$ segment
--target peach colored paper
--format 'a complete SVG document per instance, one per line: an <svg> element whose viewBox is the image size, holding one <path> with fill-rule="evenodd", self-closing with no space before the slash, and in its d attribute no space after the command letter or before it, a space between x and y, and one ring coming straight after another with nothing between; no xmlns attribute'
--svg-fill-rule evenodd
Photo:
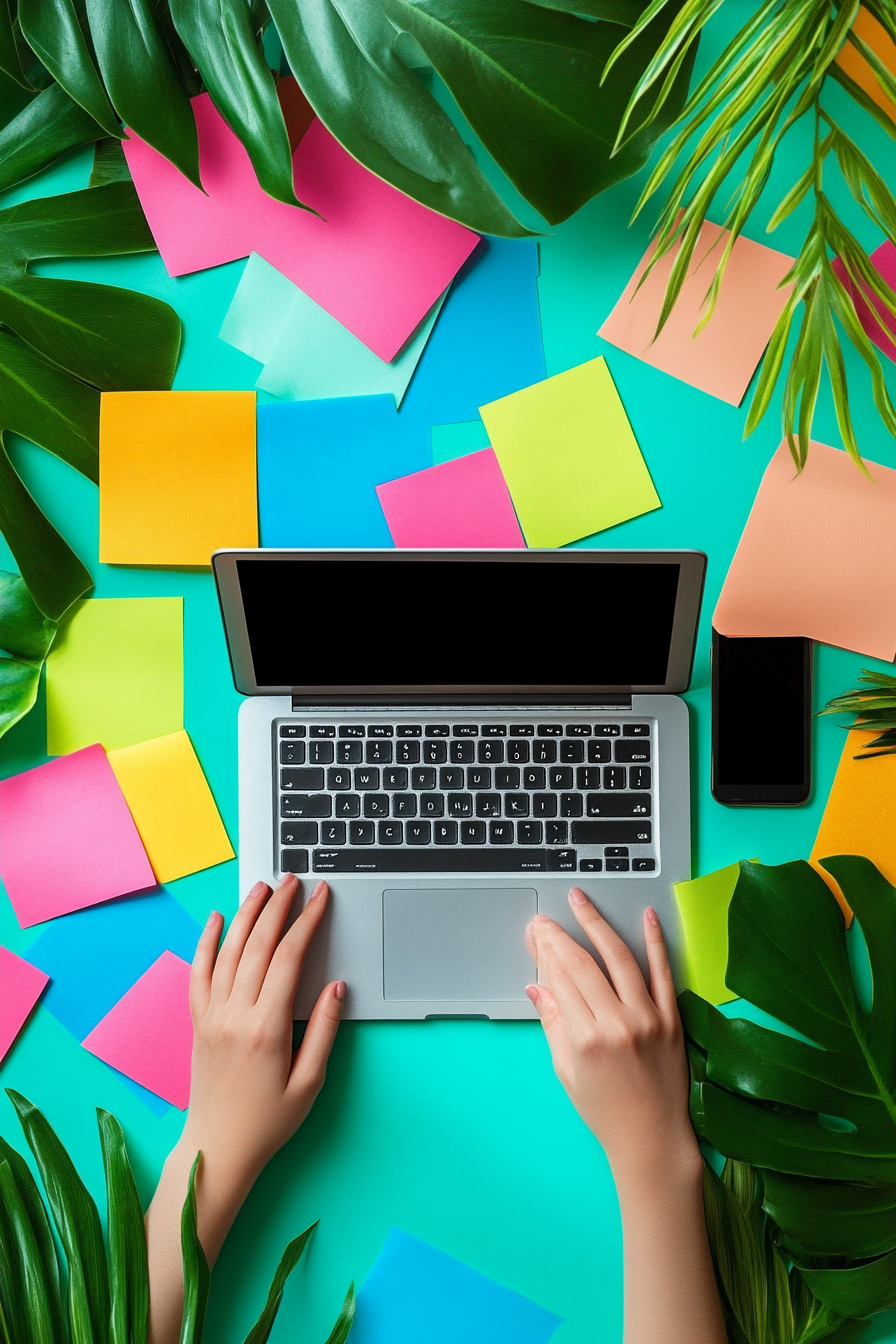
<svg viewBox="0 0 896 1344"><path fill-rule="evenodd" d="M182 1110L189 1104L193 1032L189 1004L190 965L170 951L165 951L106 1015L82 1042L86 1049L130 1078Z"/></svg>
<svg viewBox="0 0 896 1344"><path fill-rule="evenodd" d="M713 625L722 635L740 637L802 636L885 660L896 658L896 565L893 560L896 531L896 471L867 461L868 478L843 451L813 441L804 470L797 476L786 442L779 447L766 470L714 611Z"/></svg>
<svg viewBox="0 0 896 1344"><path fill-rule="evenodd" d="M790 291L777 288L792 266L793 258L741 236L733 247L712 319L698 336L693 335L704 313L706 295L729 234L727 230L706 221L681 292L661 334L654 340L666 287L674 262L674 250L658 262L639 291L637 286L655 249L651 245L598 335L641 360L733 405L740 405Z"/></svg>
<svg viewBox="0 0 896 1344"><path fill-rule="evenodd" d="M398 548L526 548L508 490L493 450L488 449L440 464L375 487L394 543Z"/></svg>
<svg viewBox="0 0 896 1344"><path fill-rule="evenodd" d="M368 171L344 150L318 119L313 119L292 156L297 198L319 214L277 201L263 193L245 150L205 93L192 98L199 139L201 177L206 192L198 190L170 162L131 131L122 146L149 225L170 275L180 275L245 257L255 250L387 362L393 358L450 283L479 240L476 234L414 201Z"/></svg>
<svg viewBox="0 0 896 1344"><path fill-rule="evenodd" d="M4 1058L22 1028L49 980L50 976L4 947L0 947L0 1061Z"/></svg>

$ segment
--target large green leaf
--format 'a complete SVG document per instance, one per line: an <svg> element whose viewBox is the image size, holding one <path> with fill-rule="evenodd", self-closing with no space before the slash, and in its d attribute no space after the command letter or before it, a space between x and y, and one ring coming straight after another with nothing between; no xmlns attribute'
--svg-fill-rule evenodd
<svg viewBox="0 0 896 1344"><path fill-rule="evenodd" d="M82 0L18 0L18 15L24 37L50 73L70 96L103 127L106 134L121 137L121 126L107 95L95 63L88 38Z"/></svg>
<svg viewBox="0 0 896 1344"><path fill-rule="evenodd" d="M109 1279L111 1303L111 1344L146 1344L149 1319L149 1285L146 1240L142 1210L121 1127L116 1118L107 1111L98 1108L97 1113L107 1191L107 1224Z"/></svg>
<svg viewBox="0 0 896 1344"><path fill-rule="evenodd" d="M20 575L0 571L0 684L0 736L31 709L36 699L41 669L56 633L56 624L45 617L38 607Z"/></svg>
<svg viewBox="0 0 896 1344"><path fill-rule="evenodd" d="M198 1235L195 1183L202 1155L198 1153L191 1169L186 1200L183 1206L181 1220L181 1239L183 1270L183 1312L179 1344L201 1344L204 1328L210 1285L210 1276L208 1263Z"/></svg>
<svg viewBox="0 0 896 1344"><path fill-rule="evenodd" d="M258 1319L243 1344L267 1344L275 1320L280 1306L286 1281L296 1266L307 1244L317 1225L315 1222L290 1242L284 1250L271 1283L265 1305Z"/></svg>
<svg viewBox="0 0 896 1344"><path fill-rule="evenodd" d="M10 1291L7 1298L7 1313L14 1320L16 1344L41 1344L59 1338L58 1302L53 1303L51 1282L46 1274L41 1245L30 1219L28 1209L9 1161L4 1156L0 1163L0 1207L3 1211L0 1220L0 1234L6 1251L4 1269L8 1271L7 1284Z"/></svg>
<svg viewBox="0 0 896 1344"><path fill-rule="evenodd" d="M30 1223L42 1269L43 1284L52 1324L48 1339L66 1341L68 1334L63 1302L63 1290L57 1253L46 1209L35 1180L24 1158L0 1136L0 1158L8 1163Z"/></svg>
<svg viewBox="0 0 896 1344"><path fill-rule="evenodd" d="M0 190L5 190L41 171L63 154L93 142L106 135L106 131L77 103L57 83L53 83L30 101L0 132Z"/></svg>

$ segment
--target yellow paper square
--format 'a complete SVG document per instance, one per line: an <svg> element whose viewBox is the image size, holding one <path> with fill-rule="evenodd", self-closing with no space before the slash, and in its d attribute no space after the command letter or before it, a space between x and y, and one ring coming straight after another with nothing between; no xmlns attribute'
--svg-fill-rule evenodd
<svg viewBox="0 0 896 1344"><path fill-rule="evenodd" d="M841 757L809 860L828 884L849 919L851 913L834 878L819 865L820 858L840 855L860 855L872 860L890 884L896 884L896 755L884 755L874 759L856 759L879 734L875 732L858 730L847 733Z"/></svg>
<svg viewBox="0 0 896 1344"><path fill-rule="evenodd" d="M603 356L479 408L481 416L505 478L528 546L556 548L662 506Z"/></svg>
<svg viewBox="0 0 896 1344"><path fill-rule="evenodd" d="M100 561L111 564L173 566L208 566L212 552L218 547L254 547L258 545L255 392L190 392L119 392L102 394L100 417Z"/></svg>
<svg viewBox="0 0 896 1344"><path fill-rule="evenodd" d="M131 812L156 877L161 884L229 860L235 856L203 771L187 732L181 731L123 749L107 752L108 758Z"/></svg>
<svg viewBox="0 0 896 1344"><path fill-rule="evenodd" d="M728 912L740 872L739 864L735 863L698 878L672 884L685 935L684 986L715 1005L731 1001L737 997L725 984L728 955Z"/></svg>
<svg viewBox="0 0 896 1344"><path fill-rule="evenodd" d="M98 742L109 751L183 728L183 599L179 597L87 599L77 603L59 633L47 661L47 754L63 755Z"/></svg>

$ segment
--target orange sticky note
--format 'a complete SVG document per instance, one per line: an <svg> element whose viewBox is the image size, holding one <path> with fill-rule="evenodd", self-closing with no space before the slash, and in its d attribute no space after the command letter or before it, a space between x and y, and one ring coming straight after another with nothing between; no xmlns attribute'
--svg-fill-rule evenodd
<svg viewBox="0 0 896 1344"><path fill-rule="evenodd" d="M170 566L208 566L213 551L220 547L255 547L258 543L256 476L255 392L200 392L104 392L100 403L100 561L111 564Z"/></svg>
<svg viewBox="0 0 896 1344"><path fill-rule="evenodd" d="M890 661L896 657L896 566L892 560L896 528L896 471L866 461L866 476L844 452L813 441L804 470L797 474L786 443L779 447L766 470L726 578L713 617L713 627L726 637L802 636Z"/></svg>
<svg viewBox="0 0 896 1344"><path fill-rule="evenodd" d="M872 759L856 759L879 734L872 731L855 730L848 732L839 764L809 860L828 883L849 918L851 913L834 878L819 865L820 858L838 855L861 855L871 860L890 883L896 884L896 755L885 755Z"/></svg>
<svg viewBox="0 0 896 1344"><path fill-rule="evenodd" d="M598 335L650 365L727 402L739 406L787 299L790 287L777 288L791 268L794 259L740 235L732 250L713 315L699 335L694 334L705 312L706 296L730 232L707 221L704 225L679 297L659 336L654 338L675 256L675 248L658 262L639 290L638 286L655 248L651 245Z"/></svg>
<svg viewBox="0 0 896 1344"><path fill-rule="evenodd" d="M896 122L896 104L887 96L866 59L848 40L842 48L837 58L837 63L851 79L892 118ZM855 32L870 48L891 73L896 75L896 47L880 23L865 8L860 8L852 25Z"/></svg>
<svg viewBox="0 0 896 1344"><path fill-rule="evenodd" d="M199 761L187 733L182 731L107 753L110 764L129 808L157 880L164 883L232 859L234 853Z"/></svg>

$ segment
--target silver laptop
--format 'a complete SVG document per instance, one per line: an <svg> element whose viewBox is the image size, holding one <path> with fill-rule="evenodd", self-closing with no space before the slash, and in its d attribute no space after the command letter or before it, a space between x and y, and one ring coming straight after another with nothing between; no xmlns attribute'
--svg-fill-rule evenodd
<svg viewBox="0 0 896 1344"><path fill-rule="evenodd" d="M688 713L678 695L689 683L707 557L696 551L562 551L230 550L216 552L213 563L236 688L247 697L239 712L240 890L294 871L309 888L324 877L333 891L327 918L306 969L295 1012L306 1017L323 983L338 977L348 982L347 1017L359 1019L450 1017L527 1018L535 1011L523 992L534 971L522 937L528 920L543 911L584 942L566 899L572 884L580 886L642 958L641 912L650 903L658 910L674 956L679 938L670 887L690 875Z"/></svg>

